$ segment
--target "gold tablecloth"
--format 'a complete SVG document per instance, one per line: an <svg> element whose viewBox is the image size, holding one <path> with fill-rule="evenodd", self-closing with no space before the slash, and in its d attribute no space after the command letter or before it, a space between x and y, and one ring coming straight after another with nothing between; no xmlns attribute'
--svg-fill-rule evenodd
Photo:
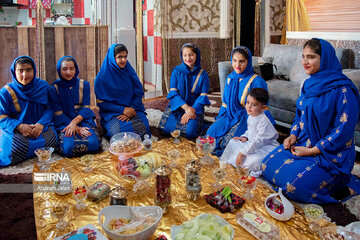
<svg viewBox="0 0 360 240"><path fill-rule="evenodd" d="M235 231L235 239L255 239L252 235L242 228L236 221L236 213L222 213L208 204L202 197L195 201L187 200L185 188L185 163L203 156L196 148L194 143L181 137L181 143L175 145L172 139L164 139L154 144L152 151L161 155L166 163L170 162L167 156L168 150L176 148L182 153L177 161L178 167L174 169L171 175L171 185L172 202L168 211L162 218L158 228L152 239L164 234L170 240L170 229L172 225L178 225L202 213L212 213L220 216L230 223ZM109 196L98 203L85 200L87 207L81 210L75 208L76 201L71 194L60 196L53 193L34 193L34 207L37 235L39 240L51 239L91 223L106 235L98 222L98 212L104 207L109 205ZM52 165L50 172L59 172L64 168L66 172L71 172L71 178L73 186L90 186L97 181L101 181L107 184L112 188L120 184L128 190L129 194L127 198L129 206L141 206L154 205L154 178L150 178L151 188L145 195L137 195L132 192L132 182L121 177L117 174L115 167L117 157L107 151L95 155L95 159L91 166L94 170L88 174L84 172L85 165L77 158L65 158ZM264 205L265 198L274 191L259 181L253 193L255 197L245 203L241 209L255 210L267 218L280 228L280 239L318 239L319 237L308 228L309 222L300 207L295 206L296 213L292 219L286 222L281 222L274 219L266 212ZM49 211L49 204L56 199L69 203L69 210L65 217L69 224L65 229L59 230L55 227L57 220L51 217ZM199 171L203 188L201 195L215 192L211 185L215 181L212 177L212 171L217 164L219 159L215 158L215 166L205 166ZM233 166L227 165L227 178L222 181L223 186L229 186L235 194L241 196L246 192L237 182L238 176ZM34 172L38 171L37 167L34 167ZM139 153L145 154L145 151Z"/></svg>

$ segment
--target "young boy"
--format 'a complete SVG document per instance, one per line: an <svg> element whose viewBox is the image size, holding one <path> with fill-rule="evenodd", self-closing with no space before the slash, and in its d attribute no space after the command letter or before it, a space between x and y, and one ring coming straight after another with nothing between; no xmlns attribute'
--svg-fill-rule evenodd
<svg viewBox="0 0 360 240"><path fill-rule="evenodd" d="M237 166L241 166L249 169L251 175L257 177L261 175L261 162L265 156L278 146L280 145L276 140L278 137L278 133L268 118L263 112L267 107L266 105L269 99L268 92L262 88L254 88L249 91L247 98L245 107L248 115L247 124L247 131L240 137L234 137L226 147L221 157L220 161L229 163L235 167Z"/></svg>

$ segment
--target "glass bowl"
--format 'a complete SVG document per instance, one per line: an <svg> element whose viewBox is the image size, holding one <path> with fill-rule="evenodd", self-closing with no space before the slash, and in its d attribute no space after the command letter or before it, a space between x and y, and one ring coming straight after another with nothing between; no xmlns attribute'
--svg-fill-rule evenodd
<svg viewBox="0 0 360 240"><path fill-rule="evenodd" d="M211 156L212 151L214 150L216 145L216 140L212 137L208 136L204 137L198 137L196 140L196 146L204 155L204 157L200 159L200 163L203 165L211 165L214 163L214 159Z"/></svg>
<svg viewBox="0 0 360 240"><path fill-rule="evenodd" d="M152 176L153 171L152 170L149 163L143 159L138 159L131 158L123 160L122 160L116 164L116 169L120 177L124 178L128 180L135 180L136 182L133 187L133 190L135 193L140 192L145 192L150 189L150 184L146 181L145 180Z"/></svg>
<svg viewBox="0 0 360 240"><path fill-rule="evenodd" d="M142 142L140 137L138 134L131 132L123 132L121 133L115 134L110 140L110 144L109 151L113 154L118 156L120 160L124 160L129 158L133 156L137 153L142 149Z"/></svg>

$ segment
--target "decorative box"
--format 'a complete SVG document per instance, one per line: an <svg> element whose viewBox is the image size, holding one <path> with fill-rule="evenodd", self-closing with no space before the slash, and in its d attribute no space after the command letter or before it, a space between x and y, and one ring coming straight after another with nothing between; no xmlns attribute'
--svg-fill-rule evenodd
<svg viewBox="0 0 360 240"><path fill-rule="evenodd" d="M91 201L95 201L97 202L101 200L106 197L109 193L110 191L110 187L106 184L99 181L97 181L89 188L87 196L87 199Z"/></svg>

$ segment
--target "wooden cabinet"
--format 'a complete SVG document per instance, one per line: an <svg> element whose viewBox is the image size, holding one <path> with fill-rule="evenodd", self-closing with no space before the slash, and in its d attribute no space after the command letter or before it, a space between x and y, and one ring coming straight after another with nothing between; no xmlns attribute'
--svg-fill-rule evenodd
<svg viewBox="0 0 360 240"><path fill-rule="evenodd" d="M91 99L93 105L95 100L93 86L96 75L100 69L103 60L106 55L108 48L108 26L103 26L84 25L80 26L45 26L44 30L45 48L45 59L46 81L50 84L58 77L56 69L56 64L58 60L65 55L73 56L76 60L79 67L80 73L79 77L90 82L92 94ZM36 53L35 27L29 26L21 26L17 27L0 27L0 50L1 48L0 61L0 87L13 80L10 72L10 68L15 58L22 55L30 55L37 64Z"/></svg>

